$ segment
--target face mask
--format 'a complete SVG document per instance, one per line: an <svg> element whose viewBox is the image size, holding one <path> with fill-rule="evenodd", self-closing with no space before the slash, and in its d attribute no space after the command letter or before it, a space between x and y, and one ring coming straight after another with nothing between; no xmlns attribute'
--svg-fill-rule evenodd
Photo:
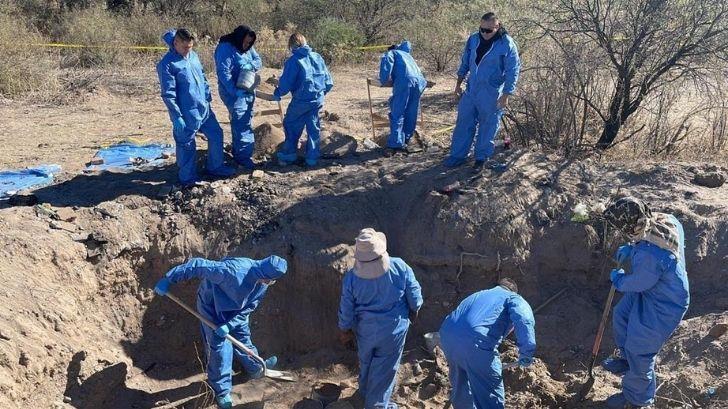
<svg viewBox="0 0 728 409"><path fill-rule="evenodd" d="M494 32L494 29L488 28L480 28L480 32L483 33L490 33Z"/></svg>

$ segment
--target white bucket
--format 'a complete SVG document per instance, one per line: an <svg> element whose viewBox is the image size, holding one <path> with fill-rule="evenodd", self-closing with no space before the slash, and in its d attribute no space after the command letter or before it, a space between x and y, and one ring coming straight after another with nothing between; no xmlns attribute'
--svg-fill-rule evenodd
<svg viewBox="0 0 728 409"><path fill-rule="evenodd" d="M255 71L249 70L242 70L239 75L237 81L236 86L241 89L245 90L252 93L259 84L260 82L260 76Z"/></svg>

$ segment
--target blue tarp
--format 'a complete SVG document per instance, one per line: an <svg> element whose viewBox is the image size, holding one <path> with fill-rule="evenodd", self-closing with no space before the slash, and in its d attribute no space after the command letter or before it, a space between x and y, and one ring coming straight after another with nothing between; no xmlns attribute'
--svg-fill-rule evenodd
<svg viewBox="0 0 728 409"><path fill-rule="evenodd" d="M18 170L8 170L0 171L0 199L5 199L17 191L31 188L38 187L52 183L54 174L60 172L60 165L43 165L37 167Z"/></svg>
<svg viewBox="0 0 728 409"><path fill-rule="evenodd" d="M103 159L103 163L98 165L90 164L86 169L95 170L104 170L117 168L126 169L150 166L158 166L164 163L163 154L170 155L174 153L174 149L171 145L165 144L148 144L142 145L131 142L124 142L99 150L94 157Z"/></svg>

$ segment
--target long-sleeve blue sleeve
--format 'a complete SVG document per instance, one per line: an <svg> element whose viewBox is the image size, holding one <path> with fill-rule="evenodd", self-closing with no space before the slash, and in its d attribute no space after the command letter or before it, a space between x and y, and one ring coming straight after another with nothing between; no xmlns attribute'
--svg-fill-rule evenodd
<svg viewBox="0 0 728 409"><path fill-rule="evenodd" d="M469 45L470 41L470 37L465 43L465 46L462 54L461 59L460 65L457 71L458 78L465 78L469 71L470 59L470 49Z"/></svg>
<svg viewBox="0 0 728 409"><path fill-rule="evenodd" d="M170 72L171 64L160 64L158 67L158 74L160 82L161 96L169 112L170 119L174 122L183 116L177 103L176 86L176 81L175 76Z"/></svg>
<svg viewBox="0 0 728 409"><path fill-rule="evenodd" d="M504 73L505 79L503 93L512 95L515 91L520 72L520 58L516 44L513 40L509 40L509 50L504 59Z"/></svg>
<svg viewBox="0 0 728 409"><path fill-rule="evenodd" d="M166 277L173 283L188 280L194 278L206 279L216 284L221 283L228 271L227 265L223 262L209 260L202 258L193 258L185 263L173 268L166 273Z"/></svg>
<svg viewBox="0 0 728 409"><path fill-rule="evenodd" d="M233 54L226 53L219 49L215 56L216 62L216 71L219 84L223 86L227 94L231 96L235 96L237 91L236 84L236 78L233 78L233 67L234 61Z"/></svg>
<svg viewBox="0 0 728 409"><path fill-rule="evenodd" d="M655 286L659 280L663 269L660 267L658 258L649 252L637 250L633 252L631 266L631 274L625 274L620 276L614 284L616 289L621 292L643 292Z"/></svg>
<svg viewBox="0 0 728 409"><path fill-rule="evenodd" d="M536 349L535 328L535 319L530 305L520 296L509 297L507 304L510 319L513 324L517 339L517 343L519 350L519 356L524 357L533 358Z"/></svg>
<svg viewBox="0 0 728 409"><path fill-rule="evenodd" d="M296 83L298 76L299 72L299 67L294 58L289 58L286 62L281 76L279 80L279 83L274 92L275 97L280 97L284 96L296 88Z"/></svg>
<svg viewBox="0 0 728 409"><path fill-rule="evenodd" d="M406 275L406 283L405 294L410 311L418 311L423 304L423 299L420 285L416 278L414 273L412 269L408 267Z"/></svg>
<svg viewBox="0 0 728 409"><path fill-rule="evenodd" d="M392 52L388 52L381 56L379 74L379 80L381 84L385 84L390 81L394 64L394 55Z"/></svg>
<svg viewBox="0 0 728 409"><path fill-rule="evenodd" d="M262 65L262 60L260 56L257 52L254 47L251 47L249 51L251 59L251 63L255 71L259 71L262 69L263 63Z"/></svg>
<svg viewBox="0 0 728 409"><path fill-rule="evenodd" d="M341 330L351 330L355 325L355 307L354 298L351 285L351 273L347 273L342 282L342 289L338 314L338 325Z"/></svg>

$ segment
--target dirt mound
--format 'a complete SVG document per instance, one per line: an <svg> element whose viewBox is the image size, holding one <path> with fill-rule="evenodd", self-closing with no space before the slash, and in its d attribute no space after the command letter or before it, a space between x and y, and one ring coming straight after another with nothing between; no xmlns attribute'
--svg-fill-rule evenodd
<svg viewBox="0 0 728 409"><path fill-rule="evenodd" d="M660 365L669 369L675 385L696 402L711 387L717 388L707 403L725 401L725 361L720 361L725 339L703 343L702 338L714 321L725 320L728 217L727 187L707 188L691 184L693 173L684 165L629 165L576 161L519 150L500 157L508 166L505 172L486 171L477 175L467 168L449 170L438 165L443 158L430 152L382 160L373 153L337 159L338 166L297 171L268 166L255 179L247 175L172 194L159 201L146 173L129 176L91 175L42 190L37 197L57 208L89 202L89 187L100 183L121 193L100 203L76 208L72 229L57 229L30 207L0 210L0 302L9 307L0 313L0 406L83 407L91 403L113 408L164 406L204 407L210 400L202 381L198 323L167 300L153 295L151 288L168 268L193 256L213 258L242 255L255 258L274 253L288 258L291 273L279 283L252 317L253 337L264 355L277 353L284 368L296 371L301 381L290 385L236 376L234 397L243 404L267 400L267 407L288 407L310 395L311 386L322 381L348 383L341 398L355 404L356 355L336 344L336 319L341 277L351 264L351 243L360 228L370 226L386 232L391 253L408 261L423 286L426 301L419 319L410 332L396 399L410 406L440 408L445 404L448 385L443 359L432 359L422 349L421 334L438 330L442 318L468 294L491 285L500 277L514 277L526 299L535 307L565 287L567 291L537 315L538 362L532 370L516 369L505 374L508 397L518 407L558 406L585 378L584 368L608 287L609 258L620 241L594 217L585 223L572 223L572 207L581 202L591 209L618 191L643 197L659 210L673 212L683 222L688 240L686 254L693 298L687 321L664 351ZM618 378L599 372L595 390L586 407L618 390ZM193 304L195 282L176 285L173 292ZM442 194L441 187L457 183L459 188ZM670 384L660 391L677 400ZM614 348L608 335L602 351ZM503 361L514 359L506 347Z"/></svg>
<svg viewBox="0 0 728 409"><path fill-rule="evenodd" d="M254 154L255 158L260 159L264 157L273 155L279 148L280 144L282 144L285 138L285 135L282 129L269 123L264 123L254 128L255 142L255 152Z"/></svg>

